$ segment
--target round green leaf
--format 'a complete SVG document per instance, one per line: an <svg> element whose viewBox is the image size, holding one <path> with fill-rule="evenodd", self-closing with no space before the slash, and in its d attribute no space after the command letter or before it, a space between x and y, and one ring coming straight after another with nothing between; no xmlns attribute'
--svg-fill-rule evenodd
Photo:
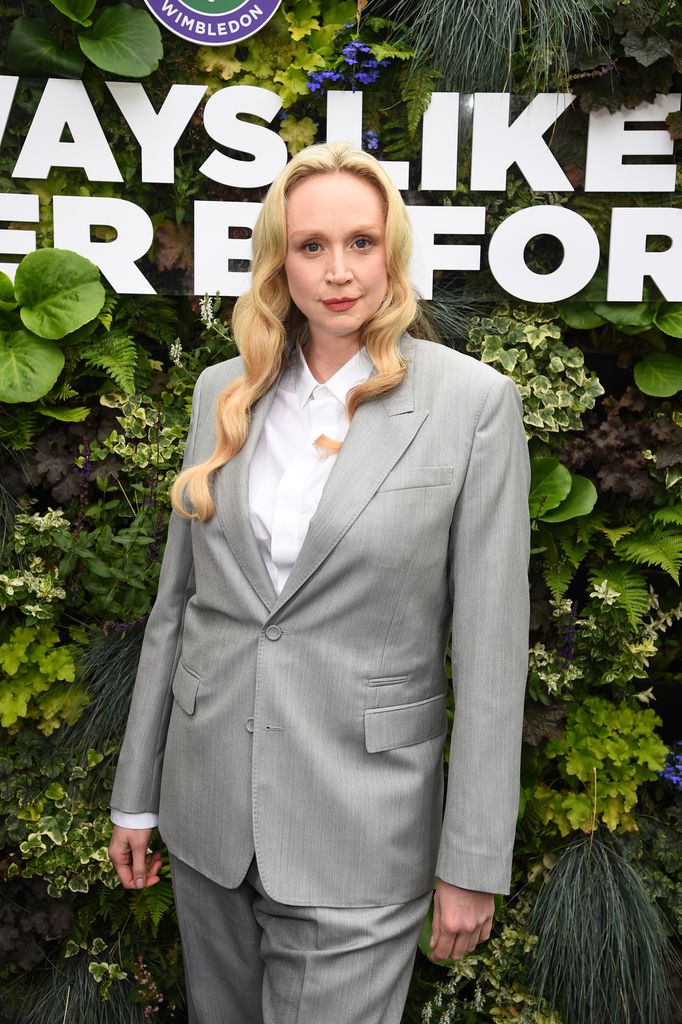
<svg viewBox="0 0 682 1024"><path fill-rule="evenodd" d="M665 303L659 310L655 318L656 325L667 335L677 338L682 338L682 303Z"/></svg>
<svg viewBox="0 0 682 1024"><path fill-rule="evenodd" d="M544 522L561 522L578 516L582 516L590 513L597 501L597 491L593 483L587 478L580 475L573 475L571 481L571 489L568 495L558 506L539 517Z"/></svg>
<svg viewBox="0 0 682 1024"><path fill-rule="evenodd" d="M64 364L64 354L57 346L21 329L10 333L0 333L0 401L7 403L33 402L48 392L57 380Z"/></svg>
<svg viewBox="0 0 682 1024"><path fill-rule="evenodd" d="M54 26L44 19L34 19L22 16L15 20L7 45L6 64L11 73L28 76L41 76L54 75L70 78L80 78L86 65L80 53L63 51L58 44L54 30Z"/></svg>
<svg viewBox="0 0 682 1024"><path fill-rule="evenodd" d="M588 330L601 325L606 322L604 318L595 312L587 302L581 301L566 301L558 304L558 311L561 318L570 328Z"/></svg>
<svg viewBox="0 0 682 1024"><path fill-rule="evenodd" d="M654 321L655 307L649 303L635 303L598 302L593 304L594 311L608 321L619 327L647 327Z"/></svg>
<svg viewBox="0 0 682 1024"><path fill-rule="evenodd" d="M0 271L0 310L8 311L14 309L17 305L12 282L8 276Z"/></svg>
<svg viewBox="0 0 682 1024"><path fill-rule="evenodd" d="M99 270L92 262L73 252L59 249L40 249L25 256L18 267L15 278L15 295L22 308L20 312L21 318L26 327L43 338L56 339L61 338L93 319L100 312L105 300L105 292L100 280Z"/></svg>
<svg viewBox="0 0 682 1024"><path fill-rule="evenodd" d="M123 3L113 7L106 8L98 18L91 30L79 33L79 43L84 54L98 67L108 72L130 77L142 77L155 71L163 54L161 35L157 24L148 13Z"/></svg>
<svg viewBox="0 0 682 1024"><path fill-rule="evenodd" d="M49 0L54 7L73 21L88 27L91 23L89 17L95 5L96 0Z"/></svg>
<svg viewBox="0 0 682 1024"><path fill-rule="evenodd" d="M634 377L636 385L643 393L657 397L669 397L682 390L682 359L667 352L656 352L648 355L634 367Z"/></svg>
<svg viewBox="0 0 682 1024"><path fill-rule="evenodd" d="M529 505L531 517L535 518L558 506L567 496L571 489L571 473L554 457L539 457L531 459L531 486L529 496Z"/></svg>

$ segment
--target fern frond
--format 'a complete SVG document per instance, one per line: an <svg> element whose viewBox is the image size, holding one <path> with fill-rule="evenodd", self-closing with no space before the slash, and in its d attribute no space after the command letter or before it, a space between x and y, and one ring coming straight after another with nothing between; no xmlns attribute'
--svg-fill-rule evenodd
<svg viewBox="0 0 682 1024"><path fill-rule="evenodd" d="M636 563L660 567L672 577L675 583L679 583L679 571L682 564L682 533L666 533L661 530L657 530L647 536L634 537L629 540L620 541L617 547L618 555Z"/></svg>
<svg viewBox="0 0 682 1024"><path fill-rule="evenodd" d="M123 331L114 329L107 336L94 338L82 346L79 353L80 357L87 366L103 370L125 394L135 393L135 371L138 360L138 348L133 338Z"/></svg>
<svg viewBox="0 0 682 1024"><path fill-rule="evenodd" d="M11 451L20 451L28 449L31 445L35 436L44 425L34 408L22 405L16 406L5 405L0 418L0 441L4 442Z"/></svg>
<svg viewBox="0 0 682 1024"><path fill-rule="evenodd" d="M439 73L427 66L415 66L411 65L401 73L401 94L405 105L407 124L407 132L409 140L413 141L425 112L430 103L432 94L440 77Z"/></svg>
<svg viewBox="0 0 682 1024"><path fill-rule="evenodd" d="M605 535L610 540L611 544L615 547L619 540L635 531L636 527L635 525L624 525L616 527L607 527L603 525L598 525L597 530Z"/></svg>
<svg viewBox="0 0 682 1024"><path fill-rule="evenodd" d="M543 573L544 579L551 593L554 600L558 601L563 598L575 574L575 569L569 562L563 562L555 566L547 566Z"/></svg>
<svg viewBox="0 0 682 1024"><path fill-rule="evenodd" d="M663 507L656 510L652 513L651 518L656 523L670 524L671 523L682 526L682 505L677 505Z"/></svg>
<svg viewBox="0 0 682 1024"><path fill-rule="evenodd" d="M588 572L588 578L591 585L596 586L605 580L610 588L618 592L619 596L615 602L616 606L622 607L626 612L630 622L635 628L639 625L649 608L650 597L644 577L631 566L622 563L612 565L590 568Z"/></svg>
<svg viewBox="0 0 682 1024"><path fill-rule="evenodd" d="M113 315L119 303L118 295L108 295L102 308L99 313L97 318L107 331L111 328L113 320Z"/></svg>
<svg viewBox="0 0 682 1024"><path fill-rule="evenodd" d="M156 936L159 924L164 916L174 904L174 899L171 881L162 878L158 883L144 890L146 907L148 913L152 923L152 935Z"/></svg>

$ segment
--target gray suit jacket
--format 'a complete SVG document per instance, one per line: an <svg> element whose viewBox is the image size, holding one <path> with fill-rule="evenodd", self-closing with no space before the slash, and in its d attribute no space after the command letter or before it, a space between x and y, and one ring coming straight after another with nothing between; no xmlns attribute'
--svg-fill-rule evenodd
<svg viewBox="0 0 682 1024"><path fill-rule="evenodd" d="M275 385L255 404L246 446L215 477L216 514L206 524L171 514L157 597L149 617L111 801L122 812L158 811L160 836L175 855L227 888L241 884L255 850L263 884L273 899L293 905L376 906L403 902L431 890L435 876L466 888L508 893L518 804L522 711L528 661L529 460L519 394L510 378L469 356L405 334L400 343L409 371L398 389L358 407L295 564L280 595L276 596L249 522L247 468L275 392ZM207 367L196 382L184 466L207 459L215 446L215 399L243 369L240 357ZM455 711L444 814L443 751L447 724L445 654L451 629Z"/></svg>

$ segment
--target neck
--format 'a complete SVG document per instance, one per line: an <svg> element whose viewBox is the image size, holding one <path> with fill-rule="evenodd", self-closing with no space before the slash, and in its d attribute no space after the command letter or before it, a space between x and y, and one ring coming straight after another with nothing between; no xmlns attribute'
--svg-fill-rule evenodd
<svg viewBox="0 0 682 1024"><path fill-rule="evenodd" d="M360 345L358 341L341 338L321 343L310 337L304 348L304 355L309 368L312 374L319 383L323 383L331 377L360 350Z"/></svg>

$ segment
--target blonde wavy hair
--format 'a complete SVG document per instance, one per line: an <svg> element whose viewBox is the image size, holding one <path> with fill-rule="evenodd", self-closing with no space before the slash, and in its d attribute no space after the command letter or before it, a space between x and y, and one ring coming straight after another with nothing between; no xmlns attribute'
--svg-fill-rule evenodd
<svg viewBox="0 0 682 1024"><path fill-rule="evenodd" d="M313 145L295 155L270 186L252 235L252 285L235 303L232 320L234 338L244 364L244 372L220 393L216 405L217 440L213 454L205 461L181 471L171 487L171 505L180 516L208 521L215 511L209 478L240 451L248 436L251 408L278 378L289 357L288 341L303 332L307 322L290 297L284 267L287 250L286 209L287 196L301 182L314 175L346 172L357 175L375 186L381 197L385 216L388 292L376 314L363 325L362 340L377 371L375 375L350 390L347 400L347 412L350 420L360 404L397 387L405 377L406 365L397 347L401 335L409 329L421 336L436 340L431 320L421 310L407 273L412 247L411 225L400 193L379 162L372 156L346 142ZM322 452L337 452L342 444L323 435L314 442ZM183 503L187 498L192 506L189 512Z"/></svg>

